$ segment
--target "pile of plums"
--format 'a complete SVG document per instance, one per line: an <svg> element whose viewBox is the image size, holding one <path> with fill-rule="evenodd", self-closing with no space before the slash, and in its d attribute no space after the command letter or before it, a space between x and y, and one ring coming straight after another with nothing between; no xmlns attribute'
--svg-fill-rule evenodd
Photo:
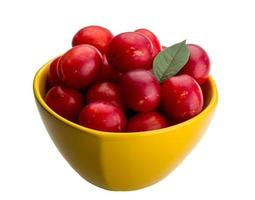
<svg viewBox="0 0 255 200"><path fill-rule="evenodd" d="M134 132L145 131L163 128L189 119L201 112L203 108L203 94L200 86L205 82L208 77L210 68L210 63L208 55L200 46L192 44L187 45L190 53L188 61L184 67L174 76L168 78L161 83L157 79L151 70L154 58L162 51L162 47L156 35L147 29L139 29L135 31L121 33L115 36L106 28L99 26L88 26L78 31L74 36L72 42L73 47L62 55L54 59L50 64L47 79L48 90L45 99L47 105L59 115L69 120L79 124L85 127L108 132Z"/></svg>

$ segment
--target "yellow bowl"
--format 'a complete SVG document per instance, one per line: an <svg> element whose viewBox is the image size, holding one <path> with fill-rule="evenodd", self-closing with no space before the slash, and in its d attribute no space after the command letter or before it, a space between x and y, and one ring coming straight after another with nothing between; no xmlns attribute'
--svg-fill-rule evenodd
<svg viewBox="0 0 255 200"><path fill-rule="evenodd" d="M56 113L47 106L44 100L45 93L46 77L50 62L48 62L36 73L33 84L34 95L39 112L46 128L51 138L63 156L73 168L84 178L91 183L102 188L110 190L132 190L142 188L154 184L166 176L178 166L178 165L194 147L198 142L207 128L216 107L218 97L216 86L211 76L203 87L205 102L205 106L202 112L191 119L179 124L166 128L146 132L124 133L118 133L104 132L86 128L65 119Z"/></svg>

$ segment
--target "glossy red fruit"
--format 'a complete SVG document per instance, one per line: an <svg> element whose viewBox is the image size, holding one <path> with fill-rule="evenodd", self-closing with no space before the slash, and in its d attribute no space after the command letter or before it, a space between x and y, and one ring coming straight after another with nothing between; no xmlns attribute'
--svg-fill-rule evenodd
<svg viewBox="0 0 255 200"><path fill-rule="evenodd" d="M79 118L79 124L84 126L90 128L103 131L116 132L122 132L125 130L126 126L126 119L124 114L120 108L116 107L109 103L103 102L93 102L84 107L81 112Z"/></svg>
<svg viewBox="0 0 255 200"><path fill-rule="evenodd" d="M60 84L60 80L58 76L58 63L60 59L60 55L59 57L55 58L51 64L50 65L49 70L47 76L47 80L49 84L49 86L52 86L50 87Z"/></svg>
<svg viewBox="0 0 255 200"><path fill-rule="evenodd" d="M102 53L106 53L108 48L109 44L113 37L113 34L107 29L103 27L99 26L87 26L78 31L73 38L72 42L72 46L76 46L82 44L89 44L94 46Z"/></svg>
<svg viewBox="0 0 255 200"><path fill-rule="evenodd" d="M109 48L107 54L106 54L109 64L117 70L121 72L125 72L136 69L150 69L152 66L152 59L153 61L152 52L152 45L148 38L143 35L139 33L131 32L126 32L118 35L113 38L109 46Z"/></svg>
<svg viewBox="0 0 255 200"><path fill-rule="evenodd" d="M103 62L100 73L99 74L97 77L95 82L118 82L120 80L121 74L121 73L116 70L111 66L109 64L107 60L105 55L102 56Z"/></svg>
<svg viewBox="0 0 255 200"><path fill-rule="evenodd" d="M123 109L124 108L124 104L121 96L119 88L116 84L108 82L103 82L92 86L88 91L86 95L87 104L88 103L99 101L102 101L110 103L113 105Z"/></svg>
<svg viewBox="0 0 255 200"><path fill-rule="evenodd" d="M134 32L136 32L140 33L144 35L151 41L152 45L153 52L152 53L152 57L154 58L161 50L161 45L159 40L155 34L149 30L147 29L141 28L143 29L138 29Z"/></svg>
<svg viewBox="0 0 255 200"><path fill-rule="evenodd" d="M167 127L168 125L167 121L166 120L163 116L156 112L148 112L146 113L141 113L136 115L129 120L127 124L127 132L133 132L146 131L158 129Z"/></svg>
<svg viewBox="0 0 255 200"><path fill-rule="evenodd" d="M179 121L183 121L188 119L200 113L203 107L203 96L201 88L198 84L191 76L187 75L178 75L180 76L175 76L165 80L161 86L161 98L163 107L167 114L174 120Z"/></svg>
<svg viewBox="0 0 255 200"><path fill-rule="evenodd" d="M189 52L190 50L190 55L189 59L187 63L181 70L178 74L187 74L191 76L200 84L204 83L207 78L208 78L210 70L210 60L208 55L205 50L201 47L197 45L193 44L188 44Z"/></svg>
<svg viewBox="0 0 255 200"><path fill-rule="evenodd" d="M160 86L154 75L149 71L147 70L134 70L128 72L124 74L123 75L120 82L120 88L124 99L127 106L132 109L139 112L146 112L154 110L158 105L160 100Z"/></svg>
<svg viewBox="0 0 255 200"><path fill-rule="evenodd" d="M77 120L78 116L79 113L82 107L83 103L81 94L77 91L63 86L53 86L47 93L45 99L46 103L50 108L63 117L69 120L73 121Z"/></svg>
<svg viewBox="0 0 255 200"><path fill-rule="evenodd" d="M102 58L100 52L94 47L90 45L80 45L75 47L74 47L65 53L61 58L59 62L59 76L62 82L68 86L78 89L86 87L88 85L95 80L98 73L100 72L102 63Z"/></svg>

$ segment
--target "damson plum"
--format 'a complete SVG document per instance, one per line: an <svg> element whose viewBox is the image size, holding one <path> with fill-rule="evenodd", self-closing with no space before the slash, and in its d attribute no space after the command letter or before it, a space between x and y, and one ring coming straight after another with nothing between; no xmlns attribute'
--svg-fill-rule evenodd
<svg viewBox="0 0 255 200"><path fill-rule="evenodd" d="M63 117L67 119L72 121L76 121L78 117L78 115L83 105L82 97L81 95L78 91L62 86L53 86L47 93L45 99L46 103L50 108Z"/></svg>
<svg viewBox="0 0 255 200"><path fill-rule="evenodd" d="M107 102L113 104L113 105L123 109L124 107L123 99L122 98L118 85L108 82L103 82L92 86L87 92L86 97L87 103L95 102L98 101L102 101Z"/></svg>
<svg viewBox="0 0 255 200"><path fill-rule="evenodd" d="M95 82L118 82L120 80L121 74L120 72L119 72L111 66L109 64L106 58L105 54L103 55L102 56L102 60L103 62L100 73L98 74Z"/></svg>
<svg viewBox="0 0 255 200"><path fill-rule="evenodd" d="M159 113L155 112L148 112L146 113L141 113L134 116L130 119L128 120L127 127L127 131L129 132L133 132L146 131L158 129L163 128L168 126L167 120L161 115Z"/></svg>
<svg viewBox="0 0 255 200"><path fill-rule="evenodd" d="M143 28L140 29L138 29L134 31L140 33L144 35L151 41L152 45L153 52L152 53L152 57L154 58L161 50L161 45L158 38L157 37L154 33L147 29Z"/></svg>
<svg viewBox="0 0 255 200"><path fill-rule="evenodd" d="M59 57L55 58L51 64L50 63L49 71L47 75L47 80L49 84L49 86L52 86L50 87L60 84L60 80L58 74L58 63L60 59L60 55Z"/></svg>
<svg viewBox="0 0 255 200"><path fill-rule="evenodd" d="M146 112L154 110L158 105L160 100L160 86L158 82L154 76L150 71L146 70L134 70L128 72L121 76L120 87L124 99L127 106L132 109L139 112Z"/></svg>
<svg viewBox="0 0 255 200"><path fill-rule="evenodd" d="M166 113L174 120L180 122L188 119L200 113L203 107L203 96L202 91L199 85L191 76L187 75L180 75L169 78L162 83L161 88L161 95L162 105Z"/></svg>
<svg viewBox="0 0 255 200"><path fill-rule="evenodd" d="M59 65L58 70L59 76L62 82L66 85L76 89L80 89L85 87L95 80L97 76L101 69L102 61L102 57L99 51L94 47L90 45L79 45L74 47L65 53L61 58L59 62Z"/></svg>
<svg viewBox="0 0 255 200"><path fill-rule="evenodd" d="M109 103L103 102L92 102L84 107L81 112L79 118L79 124L84 126L90 128L103 131L116 132L121 132L125 130L126 126L126 120L125 116L123 112L120 108L116 107Z"/></svg>
<svg viewBox="0 0 255 200"><path fill-rule="evenodd" d="M152 53L153 53L152 44L147 37L142 34L134 32L126 32L118 35L113 38L109 46L109 48L107 54L106 54L109 64L116 69L121 72L125 72L136 69L150 69L152 66L152 62L153 58Z"/></svg>
<svg viewBox="0 0 255 200"><path fill-rule="evenodd" d="M72 42L72 46L76 46L82 44L89 44L94 46L102 53L106 53L109 45L113 37L113 34L107 29L103 27L93 25L95 26L88 26L83 28L77 32L73 38Z"/></svg>
<svg viewBox="0 0 255 200"><path fill-rule="evenodd" d="M210 70L210 60L208 55L205 50L201 47L197 45L193 44L188 44L188 48L190 52L190 54L189 59L185 66L182 68L178 74L187 74L191 76L200 84L204 83L207 78L208 78Z"/></svg>

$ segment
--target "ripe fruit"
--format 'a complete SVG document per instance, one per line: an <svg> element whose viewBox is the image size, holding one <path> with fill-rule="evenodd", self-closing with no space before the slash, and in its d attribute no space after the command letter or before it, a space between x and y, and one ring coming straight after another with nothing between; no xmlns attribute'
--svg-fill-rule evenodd
<svg viewBox="0 0 255 200"><path fill-rule="evenodd" d="M126 32L118 35L113 38L109 46L109 48L107 54L106 54L109 64L117 70L121 72L125 72L136 69L150 69L152 66L152 59L153 61L152 52L152 45L148 38L143 35L139 33L131 32Z"/></svg>
<svg viewBox="0 0 255 200"><path fill-rule="evenodd" d="M49 71L47 75L47 80L49 84L49 86L52 86L50 87L60 84L60 80L58 76L58 63L60 59L60 55L59 57L55 58L51 64L50 63Z"/></svg>
<svg viewBox="0 0 255 200"><path fill-rule="evenodd" d="M72 46L76 46L82 44L89 44L94 46L102 53L106 53L106 52L108 48L109 44L113 37L113 34L107 29L103 27L99 26L87 26L78 31L73 38L72 42Z"/></svg>
<svg viewBox="0 0 255 200"><path fill-rule="evenodd" d="M120 83L120 88L124 99L127 106L132 109L139 112L146 112L154 110L158 105L160 100L160 86L153 74L149 71L145 70L135 70L125 73L122 77Z"/></svg>
<svg viewBox="0 0 255 200"><path fill-rule="evenodd" d="M100 52L94 47L90 45L80 45L75 47L74 47L65 53L61 58L59 62L59 76L62 82L68 86L73 87L71 88L79 89L85 87L95 80L97 75L99 72L101 68L102 62L102 58Z"/></svg>
<svg viewBox="0 0 255 200"><path fill-rule="evenodd" d="M207 53L206 52L203 48L197 45L193 44L188 44L188 47L190 52L190 56L188 61L186 65L182 68L178 74L187 74L191 76L200 84L204 83L207 78L208 78L210 70L210 60Z"/></svg>
<svg viewBox="0 0 255 200"><path fill-rule="evenodd" d="M101 69L101 70L97 76L95 83L96 82L118 82L120 79L121 73L116 70L111 66L109 64L106 58L105 53L102 57L103 63Z"/></svg>
<svg viewBox="0 0 255 200"><path fill-rule="evenodd" d="M163 128L168 126L168 124L166 120L163 116L156 112L148 112L146 113L141 113L136 115L129 120L127 124L127 131L130 132L148 131L151 130Z"/></svg>
<svg viewBox="0 0 255 200"><path fill-rule="evenodd" d="M121 132L125 130L126 125L126 121L125 116L121 109L118 108L109 103L103 102L94 102L85 106L82 110L79 117L79 124L84 126L90 128L103 131L116 132Z"/></svg>
<svg viewBox="0 0 255 200"><path fill-rule="evenodd" d="M153 59L161 50L161 45L159 41L159 40L156 35L147 29L141 28L143 29L138 29L134 32L136 32L140 33L144 35L151 41L152 45L152 50L153 48L152 55Z"/></svg>
<svg viewBox="0 0 255 200"><path fill-rule="evenodd" d="M88 103L99 101L102 101L110 103L113 105L123 109L124 107L123 101L121 96L119 88L116 84L108 82L103 82L92 86L88 91L86 95L87 104Z"/></svg>
<svg viewBox="0 0 255 200"><path fill-rule="evenodd" d="M164 109L169 116L174 120L178 121L178 122L186 120L198 114L202 110L203 106L203 96L202 91L200 87L196 81L189 75L178 75L180 76L171 77L164 81L161 87L161 94L162 104Z"/></svg>
<svg viewBox="0 0 255 200"><path fill-rule="evenodd" d="M81 95L78 91L62 86L54 86L48 91L46 95L45 100L48 106L57 113L63 117L72 121L76 120L81 109L83 104Z"/></svg>

